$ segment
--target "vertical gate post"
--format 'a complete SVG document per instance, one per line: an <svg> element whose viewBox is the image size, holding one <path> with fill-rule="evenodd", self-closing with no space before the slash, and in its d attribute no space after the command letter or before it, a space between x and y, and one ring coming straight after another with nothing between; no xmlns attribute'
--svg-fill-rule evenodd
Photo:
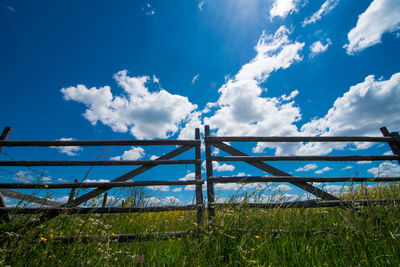
<svg viewBox="0 0 400 267"><path fill-rule="evenodd" d="M75 196L76 188L71 188L71 189L67 203L67 204L72 202ZM77 179L75 179L74 182L77 183L80 181Z"/></svg>
<svg viewBox="0 0 400 267"><path fill-rule="evenodd" d="M208 216L210 221L215 215L215 209L213 205L214 203L214 189L213 182L210 181L210 179L213 175L213 167L211 159L211 144L207 142L207 139L205 139L205 144L206 164L206 171L207 189L208 209ZM210 134L210 130L209 125L205 125L205 137L208 137Z"/></svg>
<svg viewBox="0 0 400 267"><path fill-rule="evenodd" d="M108 194L106 191L103 196L102 207L105 207L107 203L107 201Z"/></svg>
<svg viewBox="0 0 400 267"><path fill-rule="evenodd" d="M203 220L203 201L202 184L196 184L196 196L197 216L197 222L199 226L200 226ZM201 144L199 144L195 146L195 159L200 161L195 164L195 179L197 182L202 181L201 172ZM195 140L200 140L200 129L196 127L195 132Z"/></svg>
<svg viewBox="0 0 400 267"><path fill-rule="evenodd" d="M2 141L6 141L11 131L11 127L6 126L3 131L0 137L1 142ZM0 216L0 222L4 221L7 222L9 221L9 218L7 214L5 214ZM0 192L0 207L6 207L5 202ZM1 152L2 148L0 145L0 150Z"/></svg>

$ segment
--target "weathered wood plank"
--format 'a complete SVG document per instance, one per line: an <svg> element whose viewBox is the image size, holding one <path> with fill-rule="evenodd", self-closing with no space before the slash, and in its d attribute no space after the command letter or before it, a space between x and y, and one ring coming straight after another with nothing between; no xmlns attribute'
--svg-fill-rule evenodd
<svg viewBox="0 0 400 267"><path fill-rule="evenodd" d="M206 165L206 170L207 190L207 199L208 203L213 203L214 201L214 187L213 183L208 179L213 176L213 167L211 157L211 145L209 142L205 142ZM208 210L209 220L211 220L215 215L215 211L213 207L209 205L208 206ZM209 125L205 125L204 129L205 137L206 138L210 136L210 130Z"/></svg>
<svg viewBox="0 0 400 267"><path fill-rule="evenodd" d="M375 161L396 160L400 160L400 156L394 155L371 155L361 156L357 155L355 156L237 156L215 157L210 158L213 161L244 161L248 162L269 161Z"/></svg>
<svg viewBox="0 0 400 267"><path fill-rule="evenodd" d="M1 133L0 138L0 152L2 149L3 144L2 146L1 143L2 142L6 142L7 139L11 132L12 128L7 126L3 129L2 135Z"/></svg>
<svg viewBox="0 0 400 267"><path fill-rule="evenodd" d="M210 180L214 183L255 183L262 182L260 183L271 182L323 182L358 182L391 182L400 181L400 177L312 177L290 176L238 176L230 177L220 176L218 177L211 177Z"/></svg>
<svg viewBox="0 0 400 267"><path fill-rule="evenodd" d="M153 212L159 212L179 210L193 210L197 209L197 205L187 205L183 206L160 206L138 207L51 207L29 208L13 208L9 207L5 208L0 208L0 214L12 213L13 214L33 214L44 213L48 215L57 215L61 213L76 214L102 214L125 213Z"/></svg>
<svg viewBox="0 0 400 267"><path fill-rule="evenodd" d="M327 201L309 200L303 201L281 202L257 203L211 203L209 204L215 207L233 206L237 206L249 208L262 208L266 209L275 208L312 208L331 207L342 206L340 207L353 206L357 206L380 205L392 205L400 203L400 199L380 200L373 200L370 199L366 200L331 200Z"/></svg>
<svg viewBox="0 0 400 267"><path fill-rule="evenodd" d="M130 166L139 165L146 166L167 165L188 164L192 164L199 163L195 160L156 160L158 161L152 160L141 160L137 161L0 161L0 166Z"/></svg>
<svg viewBox="0 0 400 267"><path fill-rule="evenodd" d="M194 146L199 144L199 141L191 140L104 140L82 141L73 140L69 141L0 141L0 146L12 147L25 146L37 147L60 146L137 146L160 145L187 145Z"/></svg>
<svg viewBox="0 0 400 267"><path fill-rule="evenodd" d="M297 137L291 136L238 136L225 136L221 137L215 136L210 136L205 138L206 141L211 143L216 142L387 142L391 141L391 137L380 137L350 136L301 136Z"/></svg>
<svg viewBox="0 0 400 267"><path fill-rule="evenodd" d="M62 204L57 202L41 198L30 195L22 194L24 193L16 192L11 190L5 189L0 189L0 193L8 197L21 200L39 204L48 206L52 206L57 207L62 205Z"/></svg>
<svg viewBox="0 0 400 267"><path fill-rule="evenodd" d="M200 226L203 220L203 193L202 186L204 182L203 180L202 182L201 172L201 149L200 144L196 146L195 147L195 159L199 161L200 163L196 163L195 166L195 170L196 190L196 204L198 208L197 211L197 222ZM196 127L195 132L195 140L199 140L200 142L200 129Z"/></svg>
<svg viewBox="0 0 400 267"><path fill-rule="evenodd" d="M116 182L88 182L66 183L0 183L0 188L25 189L54 189L77 188L99 188L122 187L149 186L160 186L165 185L170 186L187 185L191 185L204 184L204 181L200 180L201 181L191 180L186 181L174 180L161 180L153 181L138 181Z"/></svg>

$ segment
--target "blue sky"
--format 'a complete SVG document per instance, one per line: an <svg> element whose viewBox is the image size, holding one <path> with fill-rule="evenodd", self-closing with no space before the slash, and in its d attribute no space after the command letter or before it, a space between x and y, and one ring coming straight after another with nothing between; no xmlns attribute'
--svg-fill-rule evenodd
<svg viewBox="0 0 400 267"><path fill-rule="evenodd" d="M9 140L55 140L69 137L77 140L156 139L192 139L196 128L209 124L215 135L323 135L365 135L380 136L379 127L386 126L392 131L400 130L400 93L400 3L395 0L352 1L334 0L194 1L15 1L5 0L0 3L0 87L2 91L0 125L13 127ZM5 148L0 159L48 159L91 160L102 154L103 159L147 159L167 152L173 148L113 148L101 154L102 148L78 148L74 150ZM312 155L381 154L388 153L390 147L368 144L308 144L268 146L261 144L233 145L249 153L264 155ZM378 162L365 164L317 162L271 164L294 175L324 175L328 176L361 175L398 175L400 171L396 164ZM136 179L189 179L193 172L193 167L169 167L156 168ZM148 191L155 197L185 203L191 200L194 192L187 188L171 187ZM45 175L49 181L82 179L88 168L45 168ZM216 170L217 175L263 175L258 171L244 164L220 163ZM130 169L125 167L95 167L86 179L95 180L112 180ZM43 169L2 168L0 174L4 181L33 177ZM303 196L304 192L288 185L279 187L271 184L266 196L278 191L289 196ZM219 198L229 198L234 185L219 186ZM57 191L53 198L65 198L65 192ZM245 189L253 192L260 184ZM185 155L192 158L194 152Z"/></svg>

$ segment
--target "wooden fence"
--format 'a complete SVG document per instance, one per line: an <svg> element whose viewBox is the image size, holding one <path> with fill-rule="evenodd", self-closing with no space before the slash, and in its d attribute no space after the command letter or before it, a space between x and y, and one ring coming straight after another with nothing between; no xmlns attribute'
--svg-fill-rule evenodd
<svg viewBox="0 0 400 267"><path fill-rule="evenodd" d="M206 177L207 183L207 193L209 217L211 219L215 214L215 206L221 206L232 205L232 203L215 203L214 183L248 183L287 182L302 189L318 198L318 200L314 200L271 203L247 203L246 206L264 208L274 208L278 207L282 208L303 207L324 207L357 205L378 204L392 204L400 201L396 199L392 200L374 200L344 201L335 196L312 185L312 182L387 182L400 181L400 177L301 177L293 176L264 162L265 161L372 161L395 160L400 162L400 138L397 132L390 133L385 127L380 129L384 137L367 137L363 136L359 137L346 136L338 137L293 137L273 136L269 137L245 136L226 136L222 137L210 135L210 128L206 125L205 130ZM272 143L279 142L383 142L389 145L394 155L343 156L254 156L248 155L226 143L227 142L268 142ZM248 176L222 177L213 175L213 161L245 162L273 176ZM233 156L216 157L212 157L212 146Z"/></svg>
<svg viewBox="0 0 400 267"><path fill-rule="evenodd" d="M202 186L204 182L201 176L201 150L200 129L195 129L195 140L129 140L107 141L6 141L6 140L12 128L6 127L3 132L0 138L0 148L5 147L55 147L78 146L166 146L164 145L180 146L168 153L154 160L92 161L28 161L24 160L8 161L0 161L0 166L23 166L27 167L34 166L133 166L138 165L141 166L114 179L110 182L87 182L63 183L0 183L0 213L3 219L9 214L35 214L39 213L44 214L32 225L38 225L56 216L61 213L77 213L81 214L94 213L116 213L139 212L151 212L177 210L197 210L197 221L200 225L202 221L204 207L203 200ZM149 206L137 207L105 207L107 195L106 191L116 187L161 186L186 186L189 185L195 185L195 193L196 205ZM145 172L159 165L181 165L194 164L195 168L195 179L186 181L174 180L140 181L128 181L136 176ZM64 204L32 195L27 195L9 189L62 189L71 188L71 192L68 202ZM51 207L28 207L24 208L16 207L6 207L1 195ZM102 194L105 193L102 207L78 207L78 206ZM184 160L174 160L174 158L192 148L195 150L194 159ZM95 188L95 189L78 197L74 197L76 188Z"/></svg>
<svg viewBox="0 0 400 267"><path fill-rule="evenodd" d="M196 210L198 225L202 223L204 206L202 189L203 181L201 171L201 144L199 128L195 129L195 140L131 140L109 141L6 141L11 129L7 126L0 137L0 152L3 147L18 147L103 146L160 146L171 145L180 147L154 160L118 161L14 161L0 161L0 166L130 166L138 165L141 166L109 182L40 183L0 183L0 219L5 220L9 214L43 214L31 225L38 225L62 213L78 214L97 213L114 213L147 212L178 210ZM386 200L370 200L345 201L325 191L314 186L312 182L387 182L400 181L400 177L305 177L293 176L277 168L265 163L265 161L371 161L394 160L400 162L400 135L396 132L389 132L385 127L381 128L382 137L303 137L294 137L218 136L211 136L209 126L205 126L205 149L208 210L209 220L215 216L215 207L233 204L215 203L214 184L219 183L246 183L287 182L317 197L315 200L268 203L247 203L246 206L263 208L324 207L377 204L384 205L400 202L398 199ZM254 156L248 155L225 142L380 142L387 143L394 155L332 156ZM153 186L186 186L195 185L196 205L125 207L105 207L107 195L106 191L116 187ZM127 181L159 165L178 165L181 164L195 164L195 179L190 181L172 180L144 181ZM237 176L233 177L213 175L213 161L238 161L247 163L269 174L269 176ZM10 189L60 189L72 188L68 202L64 204L35 196L23 194ZM1 194L9 197L40 204L49 207L28 207L24 208L14 207L6 207ZM78 207L83 203L104 193L104 197L102 207ZM193 159L179 160L172 159L192 148L196 151ZM212 146L231 155L215 157L211 153ZM96 188L91 191L75 198L76 188ZM140 238L136 233L132 235L120 235L117 240L125 241ZM184 232L160 233L153 235L174 236L184 234Z"/></svg>

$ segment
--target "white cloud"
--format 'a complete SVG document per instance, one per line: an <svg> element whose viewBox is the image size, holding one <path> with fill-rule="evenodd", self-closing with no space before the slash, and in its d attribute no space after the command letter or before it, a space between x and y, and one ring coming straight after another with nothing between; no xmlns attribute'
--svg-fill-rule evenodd
<svg viewBox="0 0 400 267"><path fill-rule="evenodd" d="M284 18L289 14L293 13L298 11L298 5L300 1L301 0L275 0L269 13L270 13L271 19L274 17L278 16Z"/></svg>
<svg viewBox="0 0 400 267"><path fill-rule="evenodd" d="M200 75L201 74L196 74L193 78L191 83L194 84L195 84L198 79Z"/></svg>
<svg viewBox="0 0 400 267"><path fill-rule="evenodd" d="M351 165L347 166L341 169L342 170L349 170L353 169L353 166L349 166Z"/></svg>
<svg viewBox="0 0 400 267"><path fill-rule="evenodd" d="M339 2L339 0L327 0L322 4L321 8L310 17L305 19L303 22L303 27L309 24L314 23L322 18L322 15L326 15L327 14L334 9Z"/></svg>
<svg viewBox="0 0 400 267"><path fill-rule="evenodd" d="M217 135L292 135L297 133L297 128L293 123L301 119L299 108L294 106L294 102L283 103L281 99L273 97L263 97L265 91L259 84L266 80L272 72L281 69L286 69L292 64L301 60L300 51L304 48L304 43L292 42L288 38L289 30L282 25L273 36L269 36L264 33L261 36L255 48L257 55L248 63L244 65L234 78L227 81L218 91L220 94L215 113L210 117L204 118L204 123L218 129ZM256 152L260 152L266 147L265 143L258 145ZM277 145L271 144L269 145L274 147Z"/></svg>
<svg viewBox="0 0 400 267"><path fill-rule="evenodd" d="M285 94L281 96L281 99L285 101L288 101L294 99L299 93L299 91L297 90L295 90L291 92L289 96L288 96Z"/></svg>
<svg viewBox="0 0 400 267"><path fill-rule="evenodd" d="M203 0L199 2L201 3L198 4L198 7L201 11L203 7L203 6L205 3L205 1Z"/></svg>
<svg viewBox="0 0 400 267"><path fill-rule="evenodd" d="M311 50L310 57L314 57L318 54L325 52L331 44L331 40L329 39L328 38L325 45L324 45L319 41L314 42L310 47L310 52Z"/></svg>
<svg viewBox="0 0 400 267"><path fill-rule="evenodd" d="M152 78L153 76L152 80L153 78L153 83L155 83L159 84L159 78L155 77L157 76L153 74Z"/></svg>
<svg viewBox="0 0 400 267"><path fill-rule="evenodd" d="M60 153L66 154L69 156L76 156L79 151L83 150L81 147L77 146L67 146L57 147L51 146L51 148L55 148L55 149L59 150ZM57 140L60 141L72 141L76 139L72 138L61 138Z"/></svg>
<svg viewBox="0 0 400 267"><path fill-rule="evenodd" d="M377 167L372 168L368 170L368 171L376 177L391 176L400 176L400 168L399 164L395 163L386 162L382 163Z"/></svg>
<svg viewBox="0 0 400 267"><path fill-rule="evenodd" d="M110 160L133 160L131 161L137 160L145 156L145 152L143 148L139 147L133 147L129 150L125 151L124 152L122 156L111 157Z"/></svg>
<svg viewBox="0 0 400 267"><path fill-rule="evenodd" d="M85 85L80 85L61 89L65 100L73 100L85 104L87 109L83 115L88 120L94 125L99 121L105 125L110 126L114 132L126 132L129 130L132 135L139 139L166 138L174 134L179 130L180 126L197 106L189 102L187 97L172 94L162 89L156 92L151 92L145 86L149 80L149 76L128 77L126 69L115 74L114 77L118 84L123 89L125 94L118 96L113 95L109 86L97 88L94 87L89 89Z"/></svg>
<svg viewBox="0 0 400 267"><path fill-rule="evenodd" d="M169 189L169 186L147 186L148 189L156 191L161 191L165 192L169 191L170 187Z"/></svg>
<svg viewBox="0 0 400 267"><path fill-rule="evenodd" d="M57 198L53 201L61 203L66 203L68 201L69 197L70 196L64 196L62 197Z"/></svg>
<svg viewBox="0 0 400 267"><path fill-rule="evenodd" d="M294 188L286 184L280 184L274 188L274 191L285 192L283 191L288 191L293 189Z"/></svg>
<svg viewBox="0 0 400 267"><path fill-rule="evenodd" d="M360 164L370 164L373 162L371 161L358 161L355 163Z"/></svg>
<svg viewBox="0 0 400 267"><path fill-rule="evenodd" d="M145 198L144 201L145 202L147 206L151 206L166 205L175 205L179 203L180 203L180 199L174 196L168 196L164 198L159 198L153 197Z"/></svg>
<svg viewBox="0 0 400 267"><path fill-rule="evenodd" d="M153 155L151 157L150 155L150 160L154 160L158 158L159 158L159 156Z"/></svg>
<svg viewBox="0 0 400 267"><path fill-rule="evenodd" d="M226 164L225 163L221 165L217 162L213 162L213 170L218 171L232 171L236 168L232 165Z"/></svg>
<svg viewBox="0 0 400 267"><path fill-rule="evenodd" d="M104 179L95 180L93 179L87 179L83 181L88 183L92 182L110 182L110 180Z"/></svg>
<svg viewBox="0 0 400 267"><path fill-rule="evenodd" d="M348 39L349 43L344 46L348 54L353 54L381 42L381 38L384 33L389 32L387 33L398 31L400 24L400 2L397 0L374 0L369 6L364 13L359 16L356 26L348 33Z"/></svg>
<svg viewBox="0 0 400 267"><path fill-rule="evenodd" d="M349 190L349 186L343 185L335 185L327 184L329 185L325 185L321 188L329 193L339 195L337 194L342 194L347 192Z"/></svg>
<svg viewBox="0 0 400 267"><path fill-rule="evenodd" d="M315 171L316 174L321 174L328 171L332 170L333 169L329 167L325 167L319 170Z"/></svg>
<svg viewBox="0 0 400 267"><path fill-rule="evenodd" d="M180 186L179 188L175 188L171 191L176 192L181 192L182 190L182 189Z"/></svg>
<svg viewBox="0 0 400 267"><path fill-rule="evenodd" d="M297 169L294 170L297 172L304 172L312 170L317 168L318 167L315 163L311 163Z"/></svg>
<svg viewBox="0 0 400 267"><path fill-rule="evenodd" d="M381 136L379 128L386 125L389 129L396 129L400 128L400 117L392 115L400 113L400 107L398 104L400 100L400 73L396 73L388 80L375 80L373 75L367 76L365 81L351 87L343 96L336 99L332 107L323 118L316 118L305 124L301 128L301 135L312 136ZM298 155L305 154L325 154L329 153L334 149L343 149L350 146L356 149L364 149L369 147L373 144L363 142L354 144L338 143L310 143L300 146L296 152Z"/></svg>

